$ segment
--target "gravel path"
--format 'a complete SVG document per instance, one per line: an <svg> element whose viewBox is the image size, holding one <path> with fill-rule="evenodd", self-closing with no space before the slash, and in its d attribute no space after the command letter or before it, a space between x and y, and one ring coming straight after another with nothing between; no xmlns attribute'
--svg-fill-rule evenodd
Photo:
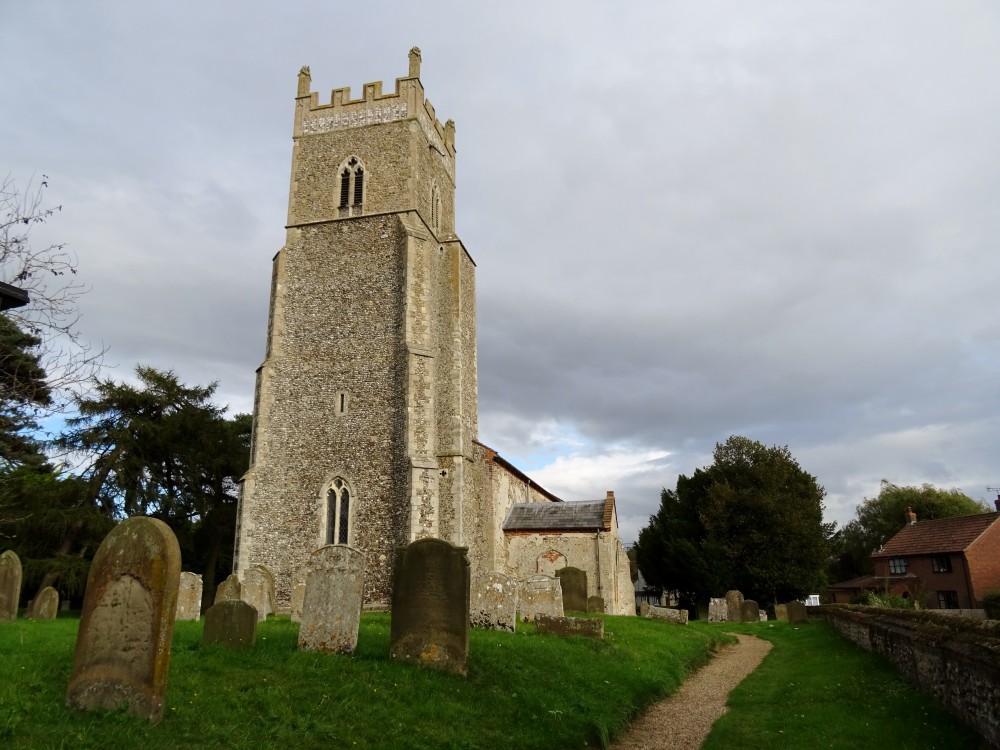
<svg viewBox="0 0 1000 750"><path fill-rule="evenodd" d="M625 736L613 746L613 750L683 750L700 748L715 721L725 713L729 693L748 675L756 669L771 648L770 642L751 636L737 635L738 645L722 647L708 664L686 680L677 693L653 706L642 716L633 723Z"/></svg>

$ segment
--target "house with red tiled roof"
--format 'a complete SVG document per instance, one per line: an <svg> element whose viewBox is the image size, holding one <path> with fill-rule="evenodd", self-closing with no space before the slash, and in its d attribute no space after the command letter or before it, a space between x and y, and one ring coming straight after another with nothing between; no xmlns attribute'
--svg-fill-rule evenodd
<svg viewBox="0 0 1000 750"><path fill-rule="evenodd" d="M885 591L919 601L928 609L981 609L983 596L991 590L1000 590L1000 512L919 522L909 509L910 523L871 556L875 574L829 586L830 599L835 603L848 601L862 589Z"/></svg>

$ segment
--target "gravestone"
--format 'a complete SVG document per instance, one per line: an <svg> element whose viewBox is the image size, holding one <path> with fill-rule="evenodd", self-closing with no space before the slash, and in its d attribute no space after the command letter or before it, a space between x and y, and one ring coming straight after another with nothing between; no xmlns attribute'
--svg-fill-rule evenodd
<svg viewBox="0 0 1000 750"><path fill-rule="evenodd" d="M257 611L259 621L264 621L268 615L275 611L275 584L273 575L265 565L256 564L251 566L244 572L242 582L242 596L243 600L255 607Z"/></svg>
<svg viewBox="0 0 1000 750"><path fill-rule="evenodd" d="M766 609L759 608L758 612L759 616L759 621L765 622L768 621L768 615Z"/></svg>
<svg viewBox="0 0 1000 750"><path fill-rule="evenodd" d="M352 653L356 647L362 609L365 574L365 556L359 549L345 545L324 545L310 554L305 565L305 587L298 641L299 649L339 653Z"/></svg>
<svg viewBox="0 0 1000 750"><path fill-rule="evenodd" d="M304 570L299 570L293 577L292 587L290 597L290 619L294 622L301 622L302 613L306 584L306 574Z"/></svg>
<svg viewBox="0 0 1000 750"><path fill-rule="evenodd" d="M730 590L724 595L727 603L728 616L730 621L739 622L741 617L742 609L744 598L741 592L737 590Z"/></svg>
<svg viewBox="0 0 1000 750"><path fill-rule="evenodd" d="M522 585L519 594L519 609L522 620L531 620L537 615L545 615L551 617L564 617L564 611L561 585L557 578L544 575L535 575L526 579Z"/></svg>
<svg viewBox="0 0 1000 750"><path fill-rule="evenodd" d="M255 608L242 600L228 599L217 603L206 611L202 641L206 646L215 644L230 647L252 647L255 642L258 617Z"/></svg>
<svg viewBox="0 0 1000 750"><path fill-rule="evenodd" d="M470 625L477 627L515 632L516 616L518 601L518 590L521 584L518 580L499 572L492 572L478 580L471 594L470 617Z"/></svg>
<svg viewBox="0 0 1000 750"><path fill-rule="evenodd" d="M662 620L679 624L687 625L689 616L688 610L684 609L683 610L653 606L643 602L644 606L640 606L640 613L644 618Z"/></svg>
<svg viewBox="0 0 1000 750"><path fill-rule="evenodd" d="M153 722L162 718L181 565L180 551L175 535L161 520L144 517L132 517L119 524L104 539L91 563L79 626L73 669L67 692L67 705L82 710L119 708L124 704L129 712Z"/></svg>
<svg viewBox="0 0 1000 750"><path fill-rule="evenodd" d="M564 637L577 636L604 639L604 620L597 618L551 617L539 614L534 620L535 632L539 634L551 634Z"/></svg>
<svg viewBox="0 0 1000 750"><path fill-rule="evenodd" d="M746 600L742 603L740 612L741 614L740 622L760 622L760 611L757 602L753 600Z"/></svg>
<svg viewBox="0 0 1000 750"><path fill-rule="evenodd" d="M792 624L799 624L807 622L808 618L806 606L802 601L792 601L787 603L786 608L787 606L788 621Z"/></svg>
<svg viewBox="0 0 1000 750"><path fill-rule="evenodd" d="M564 611L587 612L587 573L581 569L573 567L565 567L556 571L555 575L559 580L561 585Z"/></svg>
<svg viewBox="0 0 1000 750"><path fill-rule="evenodd" d="M238 576L234 573L229 575L217 588L214 604L224 601L237 600L242 600L242 585L239 580Z"/></svg>
<svg viewBox="0 0 1000 750"><path fill-rule="evenodd" d="M195 621L200 620L203 586L202 575L190 572L182 572L180 577L176 613L176 620Z"/></svg>
<svg viewBox="0 0 1000 750"><path fill-rule="evenodd" d="M595 595L587 598L587 611L591 613L605 613L605 602L603 597Z"/></svg>
<svg viewBox="0 0 1000 750"><path fill-rule="evenodd" d="M393 604L391 614L390 657L466 676L469 648L470 568L466 547L456 547L441 539L424 538L397 550L393 579Z"/></svg>
<svg viewBox="0 0 1000 750"><path fill-rule="evenodd" d="M789 618L788 609L786 604L775 604L775 617L776 621L783 622L789 622Z"/></svg>
<svg viewBox="0 0 1000 750"><path fill-rule="evenodd" d="M22 568L19 558L16 553L11 550L7 550L0 555L0 621L16 620L22 583Z"/></svg>
<svg viewBox="0 0 1000 750"><path fill-rule="evenodd" d="M708 622L726 622L729 618L728 604L725 598L711 598L709 601Z"/></svg>
<svg viewBox="0 0 1000 750"><path fill-rule="evenodd" d="M26 615L26 619L39 620L48 620L55 619L57 615L59 607L59 595L56 589L50 586L43 589L32 603Z"/></svg>

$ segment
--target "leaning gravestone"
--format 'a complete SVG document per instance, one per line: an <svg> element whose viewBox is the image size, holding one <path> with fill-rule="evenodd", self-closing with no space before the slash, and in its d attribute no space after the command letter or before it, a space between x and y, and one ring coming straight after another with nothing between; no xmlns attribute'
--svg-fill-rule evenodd
<svg viewBox="0 0 1000 750"><path fill-rule="evenodd" d="M535 575L526 579L520 590L519 599L519 609L522 620L532 620L537 615L543 615L551 617L564 617L564 611L561 586L558 579L544 575Z"/></svg>
<svg viewBox="0 0 1000 750"><path fill-rule="evenodd" d="M729 613L727 602L725 598L711 598L709 601L708 622L724 622L728 621Z"/></svg>
<svg viewBox="0 0 1000 750"><path fill-rule="evenodd" d="M753 600L745 600L743 603L740 611L741 615L741 622L760 622L760 610L757 602Z"/></svg>
<svg viewBox="0 0 1000 750"><path fill-rule="evenodd" d="M217 587L214 605L223 601L238 600L242 600L242 585L239 580L236 573L230 575Z"/></svg>
<svg viewBox="0 0 1000 750"><path fill-rule="evenodd" d="M254 607L241 600L229 599L215 604L206 611L202 642L206 645L216 644L231 647L252 647L255 642L257 623L257 613Z"/></svg>
<svg viewBox="0 0 1000 750"><path fill-rule="evenodd" d="M808 618L806 606L802 601L791 601L786 604L789 623L798 624L807 622Z"/></svg>
<svg viewBox="0 0 1000 750"><path fill-rule="evenodd" d="M293 575L290 597L290 618L292 622L301 622L303 605L306 585L306 571L300 570Z"/></svg>
<svg viewBox="0 0 1000 750"><path fill-rule="evenodd" d="M265 620L267 616L275 611L275 584L273 575L265 565L256 564L251 566L244 572L242 582L242 599L257 609L259 622Z"/></svg>
<svg viewBox="0 0 1000 750"><path fill-rule="evenodd" d="M202 575L190 572L182 572L180 578L176 614L176 620L195 621L200 620L203 586Z"/></svg>
<svg viewBox="0 0 1000 750"><path fill-rule="evenodd" d="M565 611L587 612L587 574L584 570L573 567L565 567L555 572L562 588L563 606Z"/></svg>
<svg viewBox="0 0 1000 750"><path fill-rule="evenodd" d="M306 562L305 588L297 646L304 650L344 653L353 653L357 644L363 601L365 573L365 556L359 549L345 545L326 545L312 552Z"/></svg>
<svg viewBox="0 0 1000 750"><path fill-rule="evenodd" d="M591 613L605 613L605 602L603 597L595 595L587 598L587 611Z"/></svg>
<svg viewBox="0 0 1000 750"><path fill-rule="evenodd" d="M50 586L43 589L32 603L26 615L26 619L39 620L48 620L55 619L57 615L59 607L59 595L56 589Z"/></svg>
<svg viewBox="0 0 1000 750"><path fill-rule="evenodd" d="M456 547L441 539L424 538L397 550L393 578L393 602L391 614L390 657L466 676L469 645L470 568L466 547Z"/></svg>
<svg viewBox="0 0 1000 750"><path fill-rule="evenodd" d="M67 693L67 705L83 710L119 708L124 704L129 712L153 722L158 721L163 712L181 564L180 550L175 535L161 520L144 517L132 517L116 526L102 542L91 564L79 627L73 669Z"/></svg>
<svg viewBox="0 0 1000 750"><path fill-rule="evenodd" d="M478 581L471 594L470 613L470 625L477 627L515 632L519 581L500 572L491 572Z"/></svg>
<svg viewBox="0 0 1000 750"><path fill-rule="evenodd" d="M22 568L19 558L11 549L0 554L0 621L16 620L17 616L22 582Z"/></svg>
<svg viewBox="0 0 1000 750"><path fill-rule="evenodd" d="M737 622L741 621L741 615L744 598L741 592L737 590L730 590L724 595L727 603L728 614L729 620Z"/></svg>
<svg viewBox="0 0 1000 750"><path fill-rule="evenodd" d="M789 620L788 610L786 604L775 604L775 617L776 621L781 622L788 622Z"/></svg>

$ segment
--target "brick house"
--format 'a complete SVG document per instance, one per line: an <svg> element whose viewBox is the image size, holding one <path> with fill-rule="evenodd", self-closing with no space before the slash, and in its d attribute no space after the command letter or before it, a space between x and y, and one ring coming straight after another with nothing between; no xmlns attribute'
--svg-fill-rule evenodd
<svg viewBox="0 0 1000 750"><path fill-rule="evenodd" d="M910 523L873 554L874 575L829 586L832 602L847 602L862 589L883 590L888 588L889 593L919 600L929 609L980 609L985 594L991 590L1000 590L1000 506L998 512L919 522L909 508Z"/></svg>

